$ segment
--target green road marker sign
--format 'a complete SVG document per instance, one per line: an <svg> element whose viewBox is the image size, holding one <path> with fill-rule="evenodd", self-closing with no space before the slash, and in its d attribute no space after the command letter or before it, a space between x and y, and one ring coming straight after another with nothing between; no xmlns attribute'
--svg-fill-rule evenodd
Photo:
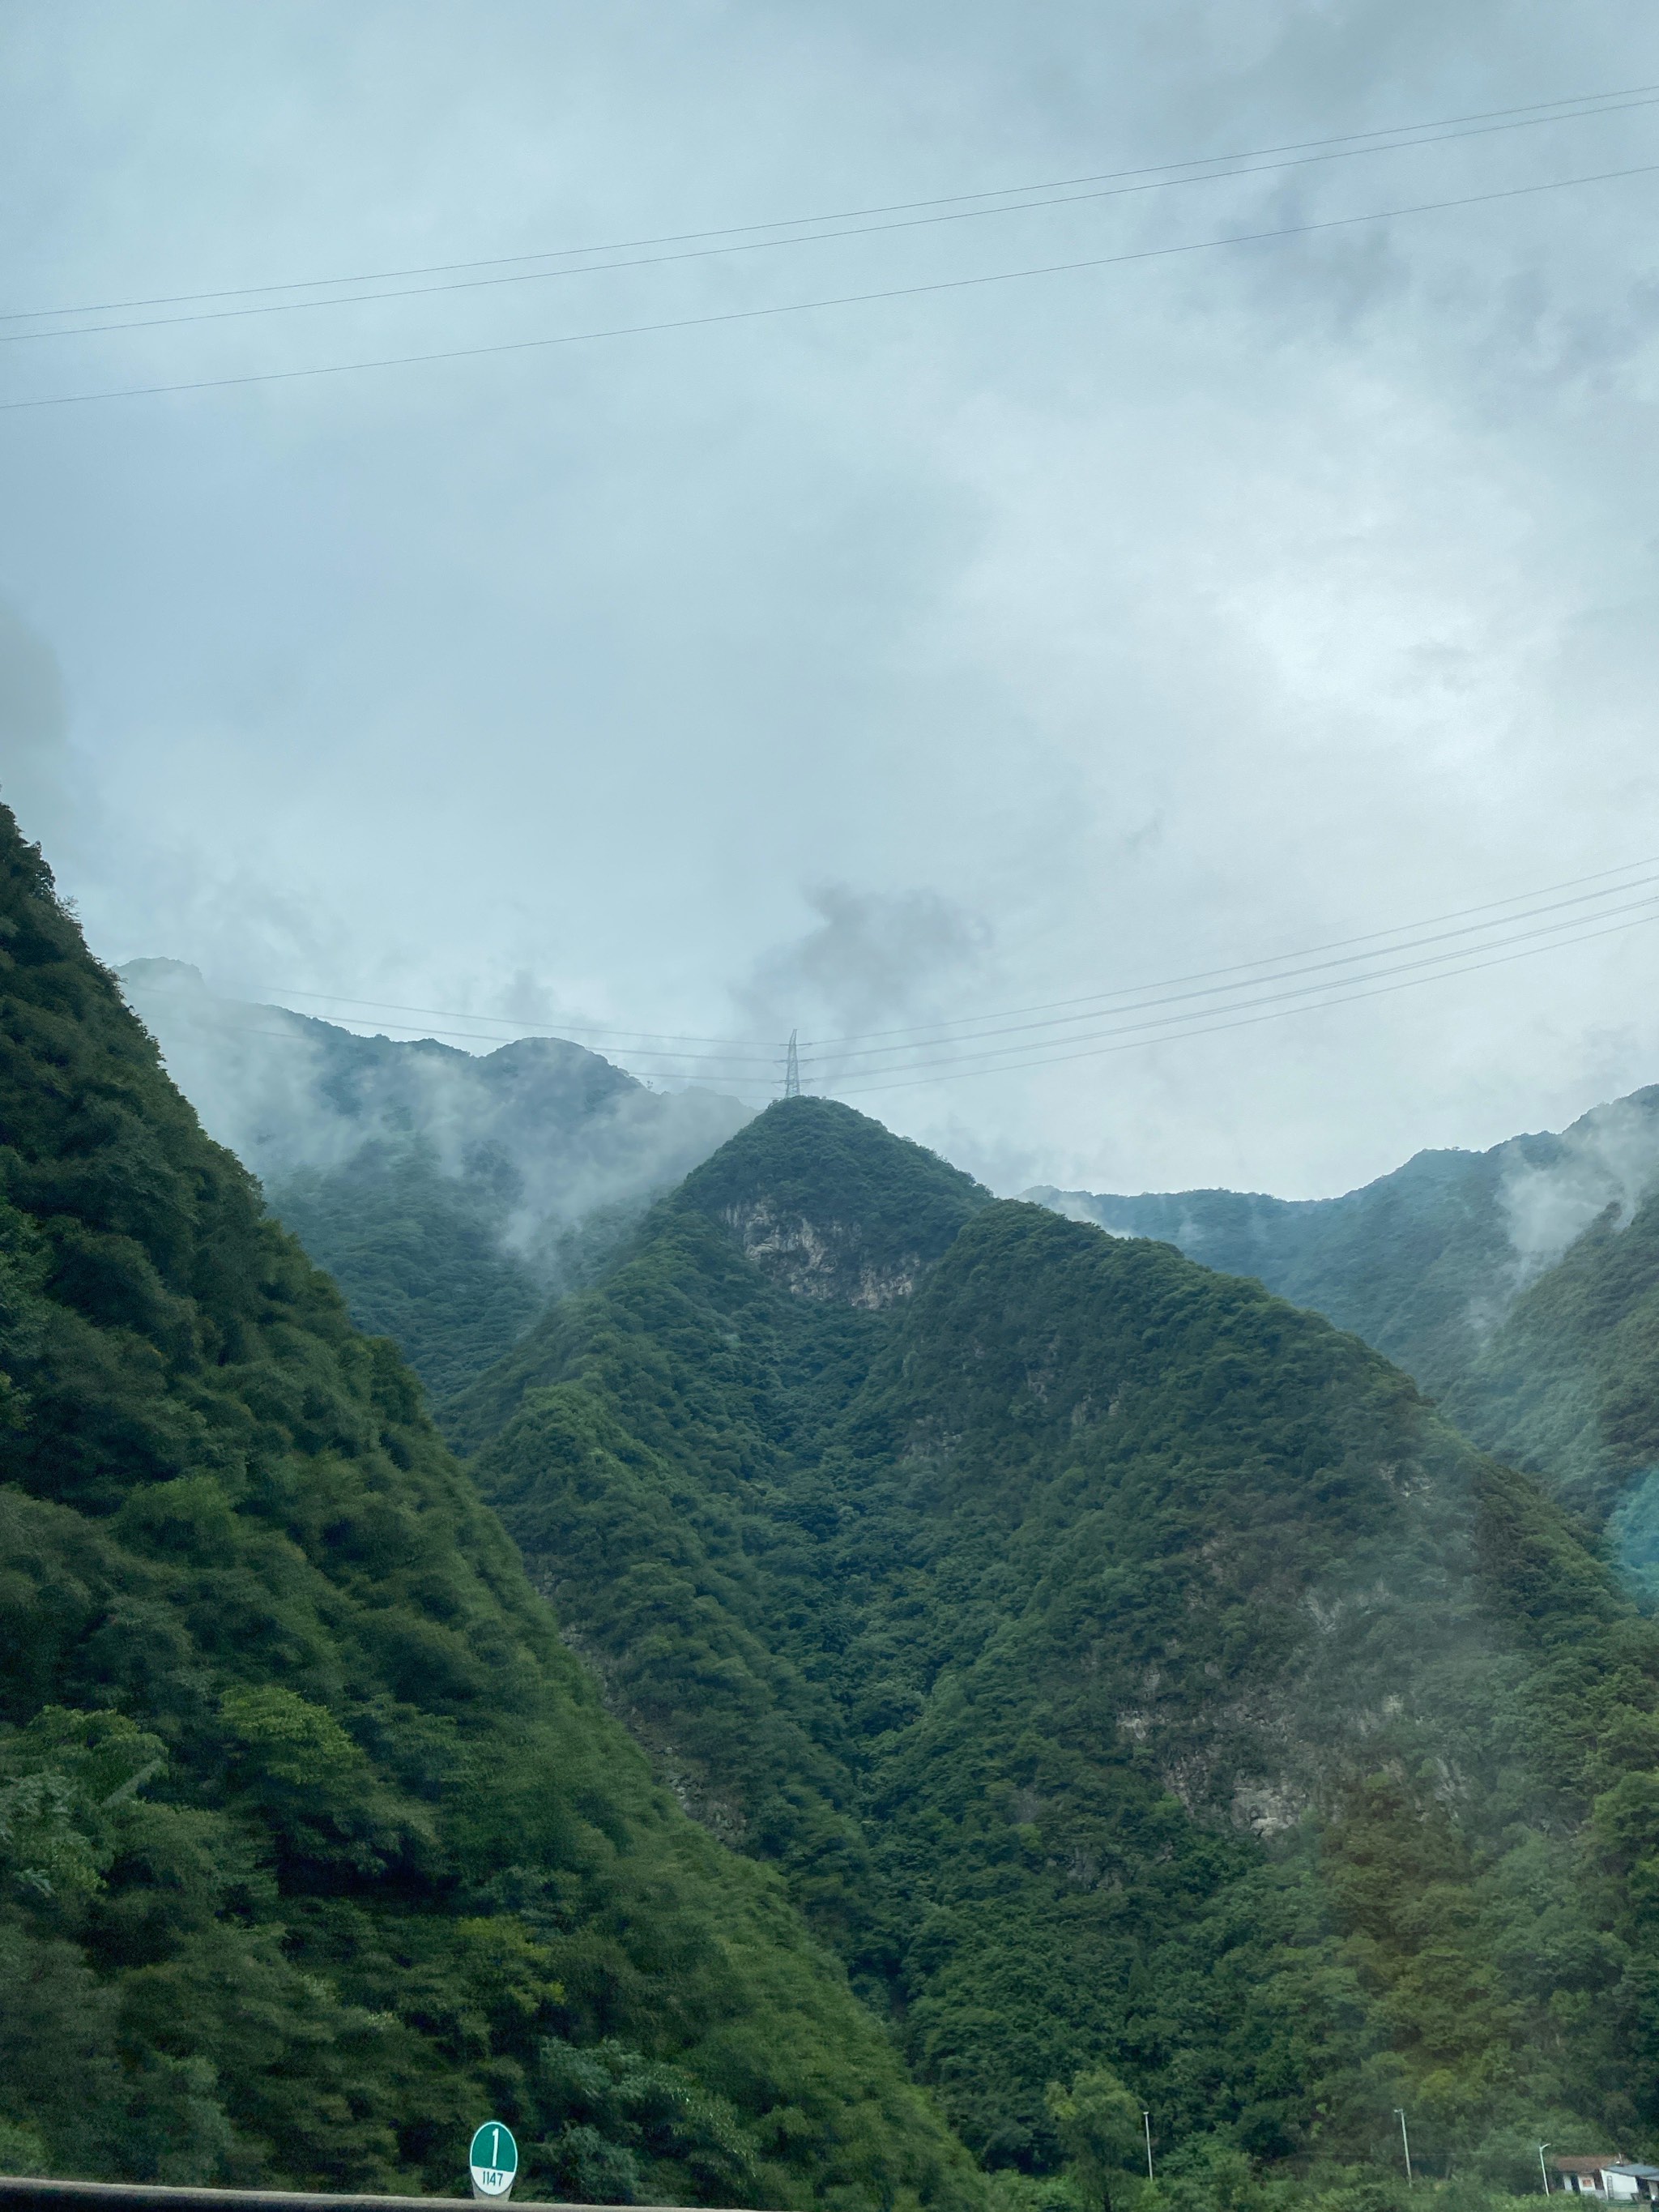
<svg viewBox="0 0 1659 2212"><path fill-rule="evenodd" d="M474 2197L503 2199L508 2196L515 2181L518 2164L518 2148L510 2130L503 2124L491 2119L480 2125L472 2137L469 2153L469 2166Z"/></svg>

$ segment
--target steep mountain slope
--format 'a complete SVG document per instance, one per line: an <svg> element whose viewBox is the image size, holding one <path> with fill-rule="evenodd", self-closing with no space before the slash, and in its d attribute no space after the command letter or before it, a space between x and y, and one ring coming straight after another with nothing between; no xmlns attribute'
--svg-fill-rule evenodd
<svg viewBox="0 0 1659 2212"><path fill-rule="evenodd" d="M1477 1442L1540 1475L1575 1506L1602 1514L1648 1459L1631 1423L1633 1391L1647 1407L1635 1426L1659 1432L1659 1395L1626 1372L1633 1322L1616 1350L1607 1330L1648 1284L1650 1228L1625 1243L1659 1181L1659 1087L1597 1108L1562 1133L1519 1136L1486 1152L1425 1152L1378 1181L1335 1199L1297 1202L1219 1190L1127 1196L1039 1188L1030 1198L1120 1235L1164 1237L1207 1266L1255 1277L1281 1296L1322 1313L1398 1361Z"/></svg>
<svg viewBox="0 0 1659 2212"><path fill-rule="evenodd" d="M392 1336L438 1404L514 1342L555 1291L582 1279L589 1253L738 1128L749 1112L735 1100L709 1092L655 1093L597 1054L561 1038L526 1038L478 1057L434 1041L366 1037L282 1008L223 1000L209 993L198 970L174 961L137 960L120 970L122 988L161 1045L169 1070L210 1130L264 1181L271 1206L339 1284L359 1327Z"/></svg>
<svg viewBox="0 0 1659 2212"><path fill-rule="evenodd" d="M1659 2027L1641 1888L1659 1833L1659 1640L1534 1487L1475 1454L1376 1352L1256 1286L1212 1274L1164 1245L1109 1237L1033 1206L1000 1203L848 1109L807 1098L772 1107L658 1208L601 1284L562 1304L456 1407L483 1485L658 1768L708 1826L778 1867L972 2143L994 2163L1045 2167L1058 2155L1046 2088L1109 2057L1168 2140L1218 2130L1262 2156L1348 2155L1385 2144L1394 2105L1407 2100L1424 2154L1501 2156L1504 2129L1639 2136L1659 2126Z"/></svg>
<svg viewBox="0 0 1659 2212"><path fill-rule="evenodd" d="M1446 1410L1515 1464L1537 1471L1554 1493L1599 1526L1617 1507L1615 1538L1628 1564L1647 1576L1659 1554L1638 1532L1654 1524L1654 1496L1638 1496L1659 1461L1659 1198L1648 1198L1626 1222L1613 1206L1571 1244L1562 1259L1522 1292L1447 1390Z"/></svg>
<svg viewBox="0 0 1659 2212"><path fill-rule="evenodd" d="M866 1976L886 1907L837 1753L838 1709L816 1651L797 1643L805 1617L789 1612L794 1554L837 1509L787 1492L791 1447L808 1451L863 1376L896 1301L989 1194L922 1148L885 1135L873 1146L863 1117L823 1102L793 1103L723 1150L656 1211L643 1245L595 1296L558 1304L515 1352L454 1403L453 1421L462 1447L505 1431L480 1464L483 1481L515 1503L514 1529L538 1584L557 1597L566 1629L605 1677L684 1802L719 1836L782 1859L810 1915ZM540 1497L543 1468L579 1475L576 1492ZM765 1563L745 1557L756 1500L763 1500ZM545 1394L543 1384L580 1369L592 1387ZM741 1778L726 1754L741 1747Z"/></svg>
<svg viewBox="0 0 1659 2212"><path fill-rule="evenodd" d="M45 867L0 811L0 2164L103 2175L453 2190L470 2125L492 2110L518 2124L532 2184L588 2198L868 2206L963 2201L972 2171L770 1875L724 1851L673 1806L564 1645L499 1527L419 1411L416 1387L389 1342L363 1339L232 1157L208 1140L54 895Z"/></svg>

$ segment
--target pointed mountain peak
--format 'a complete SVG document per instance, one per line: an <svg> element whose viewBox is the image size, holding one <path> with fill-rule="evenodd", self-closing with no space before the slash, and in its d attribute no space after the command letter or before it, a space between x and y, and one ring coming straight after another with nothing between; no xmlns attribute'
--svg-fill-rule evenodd
<svg viewBox="0 0 1659 2212"><path fill-rule="evenodd" d="M679 1200L720 1224L768 1278L794 1295L875 1310L907 1295L974 1212L992 1201L989 1192L937 1155L843 1104L820 1097L798 1097L778 1101L738 1133L685 1182Z"/></svg>

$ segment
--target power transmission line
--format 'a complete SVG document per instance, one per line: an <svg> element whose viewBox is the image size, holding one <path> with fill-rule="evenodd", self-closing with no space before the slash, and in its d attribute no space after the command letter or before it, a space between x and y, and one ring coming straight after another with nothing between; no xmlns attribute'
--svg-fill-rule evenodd
<svg viewBox="0 0 1659 2212"><path fill-rule="evenodd" d="M1581 175L1212 238L907 285L522 339L276 370L0 401L0 413L250 386L544 350L578 344L682 331L986 288L994 285L1169 258L1228 247L1282 240L1425 214L1449 211L1656 173L1659 162L1649 162Z"/></svg>
<svg viewBox="0 0 1659 2212"><path fill-rule="evenodd" d="M195 1024L198 1033L214 1036L224 1035L247 1036L315 1048L315 1041L299 1031L254 1029L245 1024L199 1020ZM721 1082L756 1084L765 1079L748 1075L725 1077L681 1074L672 1070L647 1071L647 1080L684 1083L690 1088ZM374 1042L376 1038L355 1030L341 1031L361 1042ZM390 1044L413 1043L422 1040L412 1036L404 1040L384 1038ZM504 1048L517 1040L478 1040L498 1042ZM767 1063L775 1077L775 1060ZM422 1037L431 1037L432 1032L422 1032ZM166 1043L158 1039L165 1055Z"/></svg>
<svg viewBox="0 0 1659 2212"><path fill-rule="evenodd" d="M363 1006L374 1012L409 1012L437 1018L483 1022L514 1027L514 1036L535 1034L559 1037L579 1035L639 1037L655 1043L687 1043L737 1047L770 1046L770 1041L750 1036L738 1038L672 1033L579 1022L555 1024L526 1022L518 1024L516 1017L481 1014L468 1010L439 1009L350 997L346 994L301 990L293 987L256 985L249 988L272 992L279 997L299 997L331 1005Z"/></svg>
<svg viewBox="0 0 1659 2212"><path fill-rule="evenodd" d="M1212 1014L1231 1009L1206 1007L1146 1020L1120 1021L1115 1027L1095 1032L1093 1037L1043 1039L1030 1045L994 1047L988 1051L912 1061L913 1067L960 1066L965 1062L987 1062L987 1072L997 1072L997 1066L1013 1068L1033 1063L1014 1055L1048 1051L1056 1044L1087 1043L1141 1031L1162 1030L1183 1032L1184 1026L1207 1019ZM1447 964L1465 958L1472 952L1492 950L1490 946L1464 947L1454 952L1436 954L1421 960L1404 962L1395 967L1376 969L1370 976L1340 979L1344 981L1365 981L1437 967L1452 974L1464 972ZM1314 1000L1316 1005L1327 1003L1319 994L1336 988L1334 982L1321 982L1235 1002L1246 1008L1297 1000ZM1584 921L1602 917L1577 916L1569 921L1547 925L1537 930L1523 931L1515 937L1495 940L1496 946L1511 945L1582 927ZM1644 919L1659 908L1659 897L1649 897L1613 913ZM858 1072L878 1076L904 1070L869 1069ZM1152 1009L1125 1008L1121 1012L1137 1014Z"/></svg>
<svg viewBox="0 0 1659 2212"><path fill-rule="evenodd" d="M1030 1024L1034 1028L1060 1027L1080 1020L1111 1020L1153 1012L1193 997L1255 991L1289 983L1354 961L1383 961L1474 933L1514 927L1576 906L1623 897L1659 882L1659 877L1642 872L1659 866L1659 858L1652 857L1401 924L1231 965L1089 992L1079 996L910 1027L808 1040L803 1065L824 1065L870 1055L854 1049L867 1044L878 1054L939 1051L1012 1031L988 1029L984 1024L1060 1010L1055 1022ZM404 1012L489 1027L418 1031L409 1023L386 1022L391 1029L495 1045L529 1035L642 1040L611 1048L629 1054L700 1065L776 1066L777 1042L754 1036L731 1037L578 1023L528 1024L468 1010L442 1009L265 984L252 988L363 1011L334 1016L334 1021L368 1020ZM679 1043L729 1049L681 1054L665 1048ZM1328 958L1357 945L1371 948L1345 961ZM1488 916L1463 928L1439 929L1439 923L1468 923L1470 916ZM325 1018L294 1012L301 1023ZM1210 987L1196 994L1180 988L1195 984ZM1577 898L1556 898L1559 892L1581 892ZM1198 1019L1211 1008L1176 1018Z"/></svg>
<svg viewBox="0 0 1659 2212"><path fill-rule="evenodd" d="M379 1034L399 1030L406 1039L489 1045L499 1048L523 1041L574 1042L551 1028L532 1031L507 1024L512 1033L503 1036L475 1029L443 1029L381 1019L370 1014L341 1016L334 1020L271 1004L264 1011L290 1013L296 1022L340 1030L346 1021L379 1019ZM740 1058L735 1053L711 1054L675 1053L651 1047L614 1046L611 1048L631 1059L672 1062L670 1066L654 1071L674 1079L687 1067L731 1079L762 1079L738 1072L763 1069L769 1078L775 1073L777 1046L762 1043L761 1049ZM216 1032L232 1026L189 1008L188 1018L195 1026ZM307 1042L303 1030L259 1031L243 1029L241 1033L275 1036ZM258 1010L256 1002L226 1000L214 1003ZM362 1036L362 1030L346 1030L345 1034ZM389 1043L400 1041L388 1035Z"/></svg>
<svg viewBox="0 0 1659 2212"><path fill-rule="evenodd" d="M1281 173L1288 170L1530 128L1591 116L1615 114L1659 105L1659 94L1621 102L1396 139L1388 143L1353 145L1270 161L1257 159L1249 167L1212 169L1194 175L1153 177L1140 182L1104 184L1052 197L1010 200L1000 206L963 208L806 232L799 235L714 243L627 259L592 261L569 268L461 277L447 282L377 292L342 292L326 298L264 302L118 322L86 323L54 329L0 332L1 346L342 307L568 279L586 276L889 234L1220 181Z"/></svg>
<svg viewBox="0 0 1659 2212"><path fill-rule="evenodd" d="M1453 954L1441 958L1462 958L1462 964L1407 963L1415 968L1435 965L1438 972L1403 974L1398 969L1380 969L1375 977L1361 979L1369 988L1312 999L1306 992L1279 994L1278 999L1302 1003L1274 1003L1272 1000L1246 1001L1223 1021L1209 1021L1198 1015L1177 1017L1164 1024L1131 1024L1103 1034L1105 1040L1074 1040L1073 1049L1035 1057L1004 1058L993 1066L932 1062L879 1072L882 1080L844 1083L828 1077L817 1079L818 1090L855 1097L989 1075L1016 1073L1205 1036L1302 1014L1315 1013L1434 982L1452 980L1497 966L1587 943L1659 919L1659 899L1642 901L1612 922L1589 930L1581 927L1586 917L1553 929L1574 928L1577 933L1543 944L1528 943L1474 961ZM205 1024L212 1033L246 1034L290 1043L310 1043L301 1031L252 1030L234 1024ZM662 1080L757 1082L760 1079L735 1073L689 1077L661 1070ZM1157 1026L1170 1030L1164 1036L1133 1033ZM1030 1048L1006 1048L1004 1053L1030 1052ZM769 1063L775 1079L776 1059ZM1518 940L1501 940L1512 948Z"/></svg>
<svg viewBox="0 0 1659 2212"><path fill-rule="evenodd" d="M1407 134L1443 131L1517 117L1547 121L1623 111L1621 106L1647 105L1642 95L1659 93L1659 84L1646 83L1504 108L1425 119L1370 131L1203 156L1186 157L1128 169L1055 179L917 200L830 210L812 215L454 262L402 266L344 275L100 301L60 307L0 312L0 323L69 317L380 282L425 276L456 275L547 260L746 236L755 233L956 206L969 201L1000 198L1158 175L1171 169L1211 167L1221 163L1258 161L1389 138L1407 145L1420 142Z"/></svg>
<svg viewBox="0 0 1659 2212"><path fill-rule="evenodd" d="M482 1036L468 1031L417 1030L407 1024L387 1024L372 1034L321 1021L319 1018L295 1014L296 1020L313 1021L362 1042L374 1042L378 1038L395 1047L427 1041L458 1040L505 1049L523 1038ZM765 1084L776 1081L776 1048L764 1058L745 1061L739 1069L694 1061L691 1073L680 1066L647 1069L646 1075L663 1081ZM315 1049L318 1042L301 1030L259 1029L196 1014L191 1017L191 1026L198 1036L251 1035ZM619 1054L630 1060L670 1055L648 1055L615 1047ZM385 1035L387 1028L403 1029L407 1033L400 1038ZM141 1019L146 1018L142 1001L136 1009ZM294 1011L272 1006L268 1012Z"/></svg>
<svg viewBox="0 0 1659 2212"><path fill-rule="evenodd" d="M1052 1016L1048 1018L1017 1023L1003 1028L983 1028L951 1036L916 1037L911 1041L849 1051L823 1052L809 1055L807 1065L817 1066L833 1060L837 1064L924 1048L927 1043L938 1047L974 1044L982 1038L1053 1030L1118 1014L1140 1013L1186 1001L1257 988L1268 982L1294 981L1297 977L1393 957L1424 946L1468 937L1547 914L1659 884L1659 877L1648 877L1621 884L1608 891L1584 893L1577 897L1534 908L1486 922L1470 923L1462 927L1417 938L1409 942L1371 951L1346 955L1298 969L1287 969L1277 975L1254 975L1246 981L1213 983L1113 1009L1097 1002L1086 1012ZM1565 929L1589 917L1580 915L1546 927ZM1330 988L1323 982L1304 986L1309 992ZM1455 952L1433 956L1443 960L1459 957ZM1129 996L1127 993L1102 994L1102 998Z"/></svg>
<svg viewBox="0 0 1659 2212"><path fill-rule="evenodd" d="M1018 1016L1091 1004L1104 999L1128 996L1285 964L1289 962L1309 960L1357 945L1378 944L1384 939L1406 936L1476 914L1496 914L1499 908L1520 906L1534 911L1533 902L1588 884L1606 883L1609 889L1601 896L1615 896L1632 886L1609 881L1659 864L1659 856L1647 856L1619 866L1400 925L1218 969L1197 971L1066 999L959 1018L963 1021L1011 1019ZM920 1042L931 1032L956 1025L943 1022L906 1028L806 1040L807 1047L862 1043L884 1037L908 1037Z"/></svg>
<svg viewBox="0 0 1659 2212"><path fill-rule="evenodd" d="M1550 945L1529 946L1431 975L1419 975L1305 1005L1283 1006L1202 1026L1185 1028L1167 1037L1137 1037L994 1067L939 1067L905 1078L902 1070L891 1072L903 1079L844 1085L825 1079L819 1087L847 1095L865 1095L879 1091L919 1087L932 1083L995 1073L1013 1073L1202 1036L1347 1004L1473 973L1622 932L1644 921L1659 920L1659 905L1651 912Z"/></svg>

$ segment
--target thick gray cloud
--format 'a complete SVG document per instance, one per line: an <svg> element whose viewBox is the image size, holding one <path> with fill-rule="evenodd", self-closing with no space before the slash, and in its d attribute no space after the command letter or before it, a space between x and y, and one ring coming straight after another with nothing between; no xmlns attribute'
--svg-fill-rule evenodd
<svg viewBox="0 0 1659 2212"><path fill-rule="evenodd" d="M76 809L71 789L72 768L68 744L68 714L61 669L49 645L14 610L0 601L0 759L4 764L5 788L9 802L28 817L38 837L69 835Z"/></svg>
<svg viewBox="0 0 1659 2212"><path fill-rule="evenodd" d="M238 995L304 992L724 1038L944 1022L1342 939L1639 858L1656 846L1655 177L1638 177L1279 242L787 318L395 370L1 416L0 598L61 662L71 714L50 791L8 735L0 783L54 853L101 953L185 958ZM1142 0L1121 8L773 4L216 6L18 3L8 23L0 151L15 307L121 300L634 237L1082 174L1659 80L1651 11L1632 5ZM1026 1073L848 1094L1006 1185L1344 1187L1426 1143L1490 1144L1656 1074L1655 935L1641 931L1321 1013ZM1164 192L772 252L344 308L0 346L0 398L227 375L702 314L1150 247L1659 161L1659 108Z"/></svg>
<svg viewBox="0 0 1659 2212"><path fill-rule="evenodd" d="M839 1048L842 1039L884 1036L890 1028L912 1029L934 1019L942 998L953 1001L986 967L986 928L972 914L927 891L862 894L834 884L816 887L807 896L817 921L799 939L766 955L736 1002L753 1030L773 1037L803 1028L811 1040L803 1056L808 1088L823 1087L840 1078L853 1080L860 1063Z"/></svg>

